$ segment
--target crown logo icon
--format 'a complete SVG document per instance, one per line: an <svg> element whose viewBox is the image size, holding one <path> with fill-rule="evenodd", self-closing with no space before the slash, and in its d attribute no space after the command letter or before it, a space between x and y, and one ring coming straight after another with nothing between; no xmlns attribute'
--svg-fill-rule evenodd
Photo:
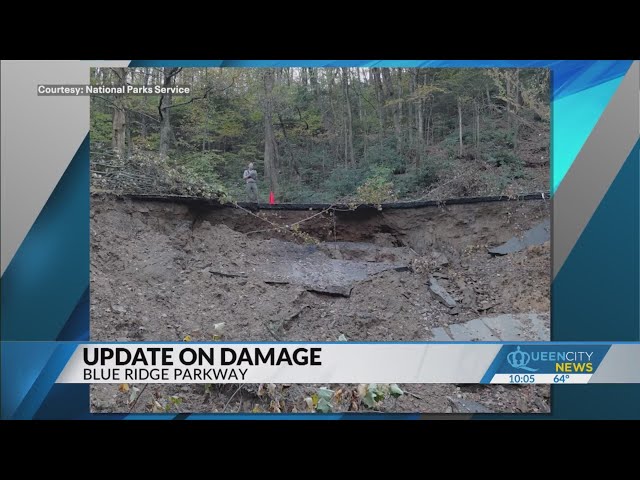
<svg viewBox="0 0 640 480"><path fill-rule="evenodd" d="M514 368L534 372L539 369L533 369L527 366L531 359L531 357L529 353L522 351L519 345L515 351L510 353L507 357L508 363Z"/></svg>

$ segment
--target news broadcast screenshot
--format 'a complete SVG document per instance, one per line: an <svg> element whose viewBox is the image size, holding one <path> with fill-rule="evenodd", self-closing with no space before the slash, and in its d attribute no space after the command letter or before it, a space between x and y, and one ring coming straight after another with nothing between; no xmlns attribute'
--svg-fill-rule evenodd
<svg viewBox="0 0 640 480"><path fill-rule="evenodd" d="M636 60L37 60L1 61L1 238L1 416L3 420L361 420L640 420L640 61Z"/></svg>

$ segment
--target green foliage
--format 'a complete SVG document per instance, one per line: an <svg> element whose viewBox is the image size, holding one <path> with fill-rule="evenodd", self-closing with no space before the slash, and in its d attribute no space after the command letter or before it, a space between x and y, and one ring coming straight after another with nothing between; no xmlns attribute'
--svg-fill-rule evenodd
<svg viewBox="0 0 640 480"><path fill-rule="evenodd" d="M154 155L140 151L136 151L126 160L115 157L106 146L95 143L92 147L92 183L94 188L115 191L125 191L131 193L144 193L155 192L171 194L212 197L225 201L228 195L227 189L222 185L215 173L215 168L210 166L215 164L215 157L197 155L181 158L179 162L169 159L161 159Z"/></svg>
<svg viewBox="0 0 640 480"><path fill-rule="evenodd" d="M459 150L459 135L457 131L452 131L442 140L441 145L446 151L448 159L453 159L457 157Z"/></svg>
<svg viewBox="0 0 640 480"><path fill-rule="evenodd" d="M393 174L401 174L406 172L406 165L405 158L398 153L394 145L387 144L381 145L374 145L369 151L367 160L370 165L387 167Z"/></svg>
<svg viewBox="0 0 640 480"><path fill-rule="evenodd" d="M218 188L222 188L219 176L216 172L218 171L219 167L224 161L224 157L213 152L207 152L203 153L199 152L185 155L180 159L182 163L186 179L191 182L201 182L212 187Z"/></svg>
<svg viewBox="0 0 640 480"><path fill-rule="evenodd" d="M100 142L111 142L112 134L112 115L97 111L91 115L90 134L91 141Z"/></svg>
<svg viewBox="0 0 640 480"><path fill-rule="evenodd" d="M395 199L393 182L391 181L392 171L390 167L379 165L375 165L370 170L369 176L362 185L357 188L356 197L358 202L379 205L387 201Z"/></svg>
<svg viewBox="0 0 640 480"><path fill-rule="evenodd" d="M485 146L485 149L490 151L498 149L506 149L513 150L514 146L513 130L496 128L497 126L492 127L481 133L480 138L481 143Z"/></svg>
<svg viewBox="0 0 640 480"><path fill-rule="evenodd" d="M343 166L335 168L324 183L325 189L335 193L337 198L353 195L358 187L364 179L365 175L365 171L362 169L353 169Z"/></svg>
<svg viewBox="0 0 640 480"><path fill-rule="evenodd" d="M177 396L169 396L164 407L164 411L167 412L174 410L179 412L180 410L180 406L183 402L183 399Z"/></svg>
<svg viewBox="0 0 640 480"><path fill-rule="evenodd" d="M375 179L381 182L387 182L391 181L392 176L394 172L391 166L386 165L382 164L376 164L369 168L369 175L368 179Z"/></svg>
<svg viewBox="0 0 640 480"><path fill-rule="evenodd" d="M496 166L508 165L513 166L522 166L523 162L520 157L515 154L511 151L507 150L498 150L493 152L487 153L483 155L483 158L486 162Z"/></svg>
<svg viewBox="0 0 640 480"><path fill-rule="evenodd" d="M313 86L309 72L287 67L274 69L275 83L271 97L272 125L277 145L278 202L305 202L366 201L375 205L398 198L417 198L441 184L461 187L443 190L454 196L481 189L482 185L512 183L526 178L528 156L549 149L549 71L544 69L392 69L384 80L393 82L394 98L386 98L386 89L379 90L371 70L330 68L315 71ZM175 82L193 86L193 97L174 97L170 115L171 132L168 136L168 158L159 159L160 142L159 95L131 96L123 100L127 111L127 155L131 154L131 162L119 165L121 176L102 171L92 178L94 187L147 193L168 191L194 195L219 195L244 201L246 194L241 172L253 161L259 174L258 189L261 201L268 199L269 187L265 181L265 69L199 68L181 70ZM115 96L105 95L91 99L91 124L92 160L106 160L93 157L99 144L109 151L113 134L112 114ZM496 178L484 178L480 172L471 180L449 182L462 170L468 170L470 158L484 162L490 167L485 174ZM162 70L135 68L128 70L128 83L141 84L145 75L151 75L151 85L162 80ZM114 83L112 69L93 69L91 79L92 84ZM463 158L459 158L459 105L462 110ZM348 76L349 99L343 87L343 75ZM480 139L475 139L477 122L480 126ZM423 115L418 123L418 108ZM143 157L145 166L137 165ZM479 162L474 167L484 171ZM353 145L351 156L348 138ZM111 183L103 181L110 175Z"/></svg>
<svg viewBox="0 0 640 480"><path fill-rule="evenodd" d="M405 198L414 192L424 190L438 181L440 172L446 168L447 161L437 157L432 157L424 160L423 164L419 169L412 168L403 175L398 175L394 177L393 181L396 193L399 198Z"/></svg>

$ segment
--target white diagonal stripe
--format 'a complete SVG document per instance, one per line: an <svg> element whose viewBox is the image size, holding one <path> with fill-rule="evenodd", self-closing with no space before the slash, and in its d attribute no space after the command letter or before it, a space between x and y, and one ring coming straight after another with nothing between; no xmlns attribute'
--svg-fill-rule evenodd
<svg viewBox="0 0 640 480"><path fill-rule="evenodd" d="M37 84L85 84L89 82L90 67L100 65L127 66L130 61L35 61L3 60L1 66L1 205L1 275L4 272L89 130L89 97L49 97L37 96Z"/></svg>

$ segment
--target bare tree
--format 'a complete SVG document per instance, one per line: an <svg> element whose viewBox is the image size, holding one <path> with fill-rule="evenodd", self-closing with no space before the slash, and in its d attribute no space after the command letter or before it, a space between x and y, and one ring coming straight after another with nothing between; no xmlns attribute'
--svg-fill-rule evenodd
<svg viewBox="0 0 640 480"><path fill-rule="evenodd" d="M120 156L125 157L126 155L126 117L125 94L115 94L113 102L112 142L112 147ZM127 70L124 68L114 68L112 70L116 77L115 82L116 85L122 86L126 85L126 80Z"/></svg>
<svg viewBox="0 0 640 480"><path fill-rule="evenodd" d="M371 71L374 86L376 94L377 102L378 119L380 128L380 133L379 137L381 146L383 140L385 128L385 120L384 103L385 103L380 72L380 68L372 68Z"/></svg>
<svg viewBox="0 0 640 480"><path fill-rule="evenodd" d="M274 192L278 192L278 169L279 159L278 150L273 125L273 89L275 81L275 69L269 68L263 73L264 93L264 119L265 141L264 159L265 173L265 177L269 183L270 191Z"/></svg>
<svg viewBox="0 0 640 480"><path fill-rule="evenodd" d="M388 105L392 111L396 141L396 148L397 152L401 152L402 148L402 138L400 112L400 100L396 100L393 82L391 75L390 69L384 68L382 71L383 84L385 92L386 101L386 105Z"/></svg>
<svg viewBox="0 0 640 480"><path fill-rule="evenodd" d="M147 115L140 115L141 125L141 137L146 140L147 134ZM143 76L143 84L145 88L145 92L147 87L149 86L150 72L148 67L145 66ZM144 101L146 105L148 98L146 93L144 93Z"/></svg>
<svg viewBox="0 0 640 480"><path fill-rule="evenodd" d="M309 76L309 82L312 88L313 92L317 99L319 93L318 80L317 69L313 68L309 68L308 70Z"/></svg>
<svg viewBox="0 0 640 480"><path fill-rule="evenodd" d="M416 112L416 136L415 134L417 155L416 156L416 168L420 168L424 151L424 99L421 95L415 106ZM419 84L419 77L420 71L416 69L415 74L415 83L416 89Z"/></svg>
<svg viewBox="0 0 640 480"><path fill-rule="evenodd" d="M344 67L342 69L342 83L344 99L345 99L343 106L344 112L343 120L344 126L345 152L345 162L349 162L352 167L355 166L355 160L353 144L353 124L351 104L349 90L349 69Z"/></svg>
<svg viewBox="0 0 640 480"><path fill-rule="evenodd" d="M161 94L158 108L160 117L160 141L159 152L161 158L166 158L169 150L172 136L172 133L170 119L170 109L172 105L172 93ZM163 82L163 87L171 87L175 76L183 69L180 67L176 68L164 67L163 72L164 77Z"/></svg>
<svg viewBox="0 0 640 480"><path fill-rule="evenodd" d="M463 144L462 121L462 100L459 96L457 99L458 118L459 122L459 129L458 127L459 135L459 157L463 157Z"/></svg>

